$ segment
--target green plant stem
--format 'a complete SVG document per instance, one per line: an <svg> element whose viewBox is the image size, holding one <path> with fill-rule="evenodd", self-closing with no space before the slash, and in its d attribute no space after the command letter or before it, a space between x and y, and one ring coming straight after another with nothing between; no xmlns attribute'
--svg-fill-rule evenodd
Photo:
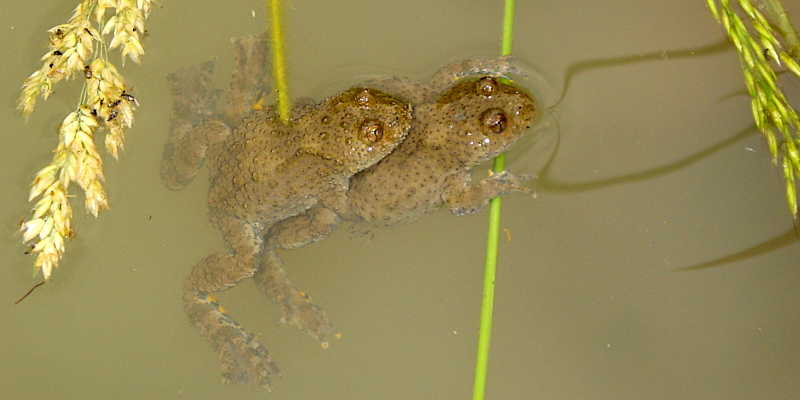
<svg viewBox="0 0 800 400"><path fill-rule="evenodd" d="M492 325L496 270L498 249L501 203L501 198L493 198L490 203L489 220L483 282L483 292L480 315L480 323L473 391L473 400L484 400Z"/></svg>
<svg viewBox="0 0 800 400"><path fill-rule="evenodd" d="M513 25L515 2L514 0L505 0L504 10L503 27L501 50L501 56L510 55L512 46L512 37Z"/></svg>
<svg viewBox="0 0 800 400"><path fill-rule="evenodd" d="M499 236L501 199L497 197L490 200L489 221L487 236L487 245L484 270L483 291L480 316L480 322L473 391L473 400L484 400L492 324ZM505 0L501 55L509 55L511 52L514 11L515 0ZM500 154L493 161L493 173L499 173L503 171L505 166L505 154Z"/></svg>
<svg viewBox="0 0 800 400"><path fill-rule="evenodd" d="M288 88L286 73L284 51L284 43L282 27L282 9L280 0L267 0L267 5L270 10L271 19L270 23L271 30L273 78L274 77L277 93L277 106L280 119L284 123L288 123L291 106Z"/></svg>

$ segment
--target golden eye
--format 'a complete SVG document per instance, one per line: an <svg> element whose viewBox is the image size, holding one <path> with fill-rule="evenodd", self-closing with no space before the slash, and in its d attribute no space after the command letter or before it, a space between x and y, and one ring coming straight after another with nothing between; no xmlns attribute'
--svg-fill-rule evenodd
<svg viewBox="0 0 800 400"><path fill-rule="evenodd" d="M491 132L499 134L504 132L508 125L508 120L506 115L504 111L500 109L496 108L492 108L483 112L480 117L480 123L484 126L488 128Z"/></svg>
<svg viewBox="0 0 800 400"><path fill-rule="evenodd" d="M362 140L363 140L369 143L374 143L378 142L382 139L383 133L383 123L377 120L369 119L363 122L360 127L360 133Z"/></svg>
<svg viewBox="0 0 800 400"><path fill-rule="evenodd" d="M477 93L481 96L486 97L490 97L497 93L499 88L499 84L497 80L493 77L488 76L484 77L477 81L476 86Z"/></svg>

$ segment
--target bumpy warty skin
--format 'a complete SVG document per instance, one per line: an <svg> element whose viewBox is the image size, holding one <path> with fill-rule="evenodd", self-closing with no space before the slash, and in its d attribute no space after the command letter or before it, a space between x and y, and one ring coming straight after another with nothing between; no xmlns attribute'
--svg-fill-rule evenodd
<svg viewBox="0 0 800 400"><path fill-rule="evenodd" d="M264 345L228 315L212 294L235 286L242 280L253 276L264 258L274 259L274 253L263 254L262 236L273 224L315 207L343 212L350 178L392 152L405 137L411 125L412 109L409 104L379 90L361 87L352 88L315 104L306 104L295 109L288 125L281 122L273 109L252 110L251 105L232 104L237 101L257 99L265 90L261 81L266 74L263 67L266 45L262 39L247 38L234 41L237 54L230 90L221 92L211 87L213 63L185 69L169 76L175 103L171 130L162 160L161 177L168 188L179 189L190 183L202 165L206 164L210 170L209 219L220 232L228 250L209 255L194 266L184 283L184 306L189 319L208 340L219 357L225 382L257 384L268 388L278 369ZM291 285L282 270L272 269L268 275L273 283L270 294L284 309L284 321L309 333L326 346L333 333L331 324L305 293ZM220 95L228 101L222 111L215 106Z"/></svg>
<svg viewBox="0 0 800 400"><path fill-rule="evenodd" d="M504 192L487 189L479 193L469 190L471 185L469 174L474 167L508 149L523 135L532 122L535 114L535 104L532 98L520 89L489 76L480 78L465 78L445 92L434 102L416 106L414 124L408 138L395 152L353 178L348 196L350 206L349 215L356 220L386 226L415 219L443 206L447 206L457 214L474 212L481 208L488 199ZM499 180L509 180L508 175L483 181L485 186L495 182L492 186L498 188L503 186ZM503 187L511 191L522 190L520 186L510 185Z"/></svg>
<svg viewBox="0 0 800 400"><path fill-rule="evenodd" d="M493 175L474 183L469 176L476 166L509 149L525 134L537 115L536 101L525 91L502 78L503 74L515 71L506 58L484 60L471 60L443 67L429 84L395 78L368 83L389 92L398 93L414 104L414 121L408 136L397 149L374 165L355 175L351 180L343 212L314 208L303 215L288 219L275 226L269 234L270 246L278 248L296 248L326 237L342 219L369 226L388 226L417 219L421 216L443 207L458 215L474 213L486 205L489 199L506 193L530 191L519 178L508 172Z"/></svg>
<svg viewBox="0 0 800 400"><path fill-rule="evenodd" d="M337 209L316 206L301 214L277 223L266 236L268 256L253 279L265 295L280 303L288 304L289 293L299 296L288 279L275 250L301 247L328 236L343 219L362 227L388 226L413 220L440 208L447 208L456 215L473 213L485 206L490 198L513 192L530 192L521 179L508 172L493 174L476 182L471 181L471 172L477 165L509 149L526 132L536 116L536 106L533 98L524 91L498 77L510 69L506 59L494 60L473 60L443 68L429 84L394 78L368 84L398 95L415 104L413 125L406 139L390 154L377 163L352 177L343 205ZM293 306L284 308L286 321L317 338L320 326L331 326L326 313L313 303L296 301Z"/></svg>
<svg viewBox="0 0 800 400"><path fill-rule="evenodd" d="M288 126L282 123L271 110L249 113L229 137L209 154L209 167L212 178L208 201L210 209L253 223L258 223L265 229L275 222L296 214L319 202L331 206L347 191L349 178L357 172L373 164L391 152L405 137L411 122L411 107L377 90L365 88L353 88L329 99L315 107L304 106L302 114L293 119Z"/></svg>

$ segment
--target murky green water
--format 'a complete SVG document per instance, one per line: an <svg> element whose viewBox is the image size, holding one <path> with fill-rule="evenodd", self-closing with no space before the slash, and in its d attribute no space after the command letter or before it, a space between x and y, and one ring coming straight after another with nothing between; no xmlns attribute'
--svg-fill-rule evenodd
<svg viewBox="0 0 800 400"><path fill-rule="evenodd" d="M345 337L326 351L293 329L277 326L278 311L248 282L220 297L229 309L248 328L259 333L285 372L270 395L253 388L220 385L216 357L183 316L180 295L182 278L197 260L222 245L205 218L205 174L184 192L169 192L158 181L158 164L168 122L169 96L163 75L179 67L217 57L223 71L230 67L228 37L264 30L262 1L184 2L169 0L151 16L143 66L128 65L124 72L142 103L122 161L105 164L112 207L98 222L76 211L76 238L54 280L18 306L11 303L31 285L30 261L14 232L29 206L25 201L31 175L49 159L57 125L76 100L77 87L63 87L26 122L13 111L19 85L35 67L46 42L45 30L65 20L76 1L10 3L0 6L0 41L5 54L0 82L4 143L0 148L4 268L2 272L0 392L3 398L36 399L217 399L221 398L464 399L470 394L480 292L486 215L458 218L442 213L365 237L342 230L324 242L284 255L294 280L325 306ZM676 171L636 182L568 193L539 189L538 200L518 195L504 201L504 224L512 238L502 243L488 396L495 399L787 399L798 393L800 274L797 244L695 273L672 270L747 249L790 228L779 171L771 166L763 139L753 134ZM557 111L562 139L549 178L574 182L592 181L636 172L677 161L737 134L752 123L746 97L720 98L743 88L734 52L728 51L708 56L677 60L669 59L586 71L574 76L567 98ZM450 60L497 53L502 2L288 2L287 42L292 95L318 97L363 73L398 73L423 78ZM605 2L520 1L514 47L516 55L539 68L559 89L569 68L582 60L634 55L709 44L722 36L701 0L646 2L620 0ZM510 169L534 174L543 154L530 149L513 152ZM788 85L794 99L800 98L800 83ZM798 22L800 8L786 2Z"/></svg>

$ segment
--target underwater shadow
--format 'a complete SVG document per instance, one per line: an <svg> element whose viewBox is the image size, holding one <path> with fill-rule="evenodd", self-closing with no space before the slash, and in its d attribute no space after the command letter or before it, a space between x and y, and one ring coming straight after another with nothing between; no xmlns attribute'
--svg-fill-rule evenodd
<svg viewBox="0 0 800 400"><path fill-rule="evenodd" d="M690 166L705 158L750 136L759 133L754 124L750 125L728 138L693 154L684 157L676 161L639 171L596 180L577 182L563 181L550 178L551 167L560 147L560 135L556 139L555 148L542 169L537 181L537 188L545 192L562 193L573 193L600 189L622 184L639 182L668 174ZM654 52L630 56L592 59L578 62L568 67L562 91L557 101L547 109L552 112L564 99L575 77L584 72L595 69L633 64L642 62L670 60L708 55L732 50L732 45L724 38L719 41L702 47ZM693 271L725 266L771 252L791 245L799 240L797 226L751 247L707 261L674 269L675 272ZM741 90L722 97L720 101L746 93Z"/></svg>
<svg viewBox="0 0 800 400"><path fill-rule="evenodd" d="M572 182L553 179L549 177L552 162L558 152L558 142L555 150L546 164L537 180L537 188L547 192L580 192L606 188L611 186L642 181L665 175L687 167L698 162L707 157L746 138L758 133L754 125L741 130L733 136L698 152L684 157L676 161L639 171L596 180L580 182Z"/></svg>
<svg viewBox="0 0 800 400"><path fill-rule="evenodd" d="M731 266L731 264L765 254L793 244L800 238L795 228L791 228L783 233L766 240L758 244L734 253L711 260L689 266L673 269L674 272L681 272L702 270L716 267Z"/></svg>

